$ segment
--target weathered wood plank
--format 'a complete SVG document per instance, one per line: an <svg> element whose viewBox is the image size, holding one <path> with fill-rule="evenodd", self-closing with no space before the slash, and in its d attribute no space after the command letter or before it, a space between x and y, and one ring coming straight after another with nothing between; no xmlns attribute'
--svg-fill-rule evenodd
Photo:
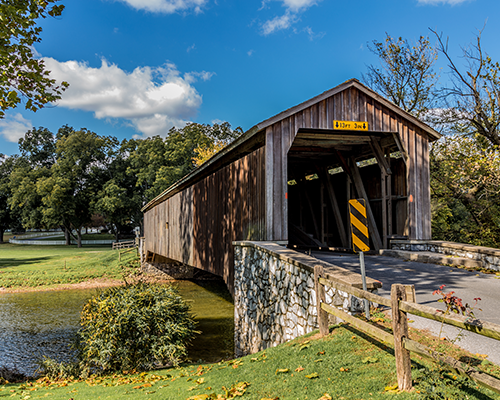
<svg viewBox="0 0 500 400"><path fill-rule="evenodd" d="M410 352L403 346L403 340L408 337L408 327L407 314L400 309L400 301L406 301L406 293L404 285L394 284L391 287L392 324L394 340L394 347L396 362L396 366L398 385L399 390L409 391L412 387L411 370L411 363Z"/></svg>
<svg viewBox="0 0 500 400"><path fill-rule="evenodd" d="M454 314L446 315L440 310L420 304L401 301L399 306L402 311L441 322L476 333L480 335L492 338L500 341L500 325L467 317Z"/></svg>
<svg viewBox="0 0 500 400"><path fill-rule="evenodd" d="M324 275L324 270L322 266L316 265L314 268L314 280L316 297L317 315L319 328L321 336L325 336L329 333L328 320L328 313L321 308L321 303L324 303L326 300L326 294L324 286L320 284L320 280Z"/></svg>
<svg viewBox="0 0 500 400"><path fill-rule="evenodd" d="M365 291L350 284L344 282L338 279L335 279L329 276L320 278L319 282L323 285L331 287L341 291L349 293L361 299L366 299L371 302L383 305L389 307L391 306L391 299L386 298L373 293L368 291Z"/></svg>
<svg viewBox="0 0 500 400"><path fill-rule="evenodd" d="M445 364L444 366L461 375L467 377L497 393L500 393L500 380L497 379L485 373L463 363L449 356L437 352L424 345L412 340L408 338L403 338L403 344L406 349L410 351L431 359L441 364Z"/></svg>
<svg viewBox="0 0 500 400"><path fill-rule="evenodd" d="M337 308L332 306L325 303L321 303L321 308L327 312L347 322L357 328L365 332L383 342L387 344L394 344L394 339L392 335L368 323L350 315Z"/></svg>

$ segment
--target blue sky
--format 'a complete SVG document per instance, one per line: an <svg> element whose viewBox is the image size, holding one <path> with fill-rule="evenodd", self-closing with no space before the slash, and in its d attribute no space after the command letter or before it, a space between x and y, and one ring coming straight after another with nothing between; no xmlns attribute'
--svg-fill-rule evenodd
<svg viewBox="0 0 500 400"><path fill-rule="evenodd" d="M42 41L34 46L55 79L68 81L71 85L59 102L35 113L26 111L22 106L8 112L6 118L0 121L0 153L11 155L18 152L17 141L29 128L42 126L54 131L66 124L78 129L84 127L102 135L112 135L121 139L166 134L172 126L182 127L188 122L208 123L227 121L246 130L263 120L352 78L361 79L367 65L379 62L366 46L373 40L383 40L386 33L414 41L421 35L431 35L429 27L449 36L451 53L458 57L462 46L468 45L484 25L483 47L494 60L500 60L500 2L496 0L245 0L62 0L65 7L62 17L42 20ZM443 82L448 80L442 56L436 68Z"/></svg>

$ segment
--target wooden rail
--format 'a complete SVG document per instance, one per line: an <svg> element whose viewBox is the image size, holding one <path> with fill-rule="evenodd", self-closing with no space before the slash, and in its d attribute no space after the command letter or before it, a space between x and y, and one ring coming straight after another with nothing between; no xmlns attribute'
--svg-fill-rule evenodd
<svg viewBox="0 0 500 400"><path fill-rule="evenodd" d="M321 336L328 334L328 314L331 314L347 322L371 336L383 342L394 346L396 362L396 367L399 390L408 390L412 389L410 352L413 352L442 364L456 373L470 378L493 391L500 394L500 380L461 362L445 354L437 352L428 347L410 339L408 333L408 323L407 313L413 314L468 330L500 341L500 325L456 315L446 315L442 311L415 303L414 286L396 284L391 286L391 300L340 282L324 278L323 266L317 265L314 268L318 322ZM391 307L393 334L389 333L369 323L352 316L337 308L325 303L325 286L332 287L360 298Z"/></svg>
<svg viewBox="0 0 500 400"><path fill-rule="evenodd" d="M130 248L138 246L137 245L137 241L135 240L131 240L133 241L114 242L113 241L112 248L113 250L120 249Z"/></svg>

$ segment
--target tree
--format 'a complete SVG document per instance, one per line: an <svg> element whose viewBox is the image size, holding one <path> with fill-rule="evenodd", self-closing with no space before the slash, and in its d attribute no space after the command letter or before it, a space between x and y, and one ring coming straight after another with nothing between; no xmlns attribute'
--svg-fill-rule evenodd
<svg viewBox="0 0 500 400"><path fill-rule="evenodd" d="M467 47L462 48L462 57L467 65L461 68L451 58L448 47L448 39L444 41L442 36L431 30L436 36L438 40L438 50L447 58L451 79L451 85L442 89L442 95L445 101L440 119L440 123L449 127L456 133L473 135L477 134L485 138L494 146L500 146L500 64L492 60L483 49L481 43L482 30L478 32L474 43Z"/></svg>
<svg viewBox="0 0 500 400"><path fill-rule="evenodd" d="M50 167L50 175L37 181L36 186L37 193L42 196L43 209L42 214L42 221L47 225L63 225L68 232L76 231L78 247L82 247L81 240L82 229L86 224L90 223L97 194L106 181L107 169L111 161L109 156L113 147L116 143L116 138L102 137L93 132L83 129L76 131L66 126L58 132L56 146L56 162Z"/></svg>
<svg viewBox="0 0 500 400"><path fill-rule="evenodd" d="M420 118L431 108L434 98L434 88L438 80L433 68L437 58L437 52L432 46L428 37L420 36L417 42L413 45L406 39L401 38L395 39L386 33L386 38L384 42L374 40L369 48L379 59L381 67L369 65L367 74L362 76L364 82L370 87L381 94L406 111Z"/></svg>
<svg viewBox="0 0 500 400"><path fill-rule="evenodd" d="M7 109L14 108L20 103L22 97L27 99L25 106L28 110L35 111L41 108L46 104L60 99L63 91L69 86L67 82L63 82L59 85L49 77L49 71L45 70L44 60L36 59L33 53L33 45L41 40L40 36L42 28L37 25L37 20L49 16L56 17L61 15L65 6L55 4L59 0L0 0L0 68L2 72L0 76L0 118L3 118Z"/></svg>
<svg viewBox="0 0 500 400"><path fill-rule="evenodd" d="M43 206L41 197L37 191L37 181L50 176L50 169L55 161L55 139L53 133L46 129L41 127L37 129L35 128L26 133L25 137L19 140L19 147L21 155L17 160L9 176L9 187L11 195L8 201L9 205L18 215L23 227L37 229L42 227L51 228L54 226L44 226L42 219Z"/></svg>
<svg viewBox="0 0 500 400"><path fill-rule="evenodd" d="M477 245L500 247L500 153L499 149L490 145L487 141L461 135L456 135L443 138L432 146L430 154L431 162L432 224L434 239L471 243Z"/></svg>
<svg viewBox="0 0 500 400"><path fill-rule="evenodd" d="M5 230L10 228L16 219L14 213L9 204L9 199L11 198L12 194L9 183L10 179L10 174L12 173L17 157L7 157L0 153L0 243L3 243L3 237Z"/></svg>
<svg viewBox="0 0 500 400"><path fill-rule="evenodd" d="M135 148L130 150L130 164L129 173L137 176L137 187L141 188L145 203L161 193L177 181L195 169L199 161L200 153L209 148L207 159L214 153L214 144L219 142L226 144L243 134L241 128L232 129L229 123L225 122L211 125L191 123L180 129L172 128L164 140L158 136L134 142Z"/></svg>
<svg viewBox="0 0 500 400"><path fill-rule="evenodd" d="M140 192L140 188L136 187L137 177L135 174L127 173L130 166L130 152L135 146L135 141L130 141L124 140L119 148L113 152L112 160L107 170L108 179L99 192L95 203L94 210L104 216L106 223L110 225L115 234L117 242L119 239L119 235L126 227L137 226L141 225L142 219L142 214L141 210L143 197Z"/></svg>

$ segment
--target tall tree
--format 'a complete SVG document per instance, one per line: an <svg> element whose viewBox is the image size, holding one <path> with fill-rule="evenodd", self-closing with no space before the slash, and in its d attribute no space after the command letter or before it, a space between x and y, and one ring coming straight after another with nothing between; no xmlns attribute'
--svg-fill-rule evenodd
<svg viewBox="0 0 500 400"><path fill-rule="evenodd" d="M438 39L438 50L447 58L451 79L451 85L442 89L442 94L445 101L440 119L441 124L446 126L456 133L482 136L494 146L500 146L500 64L492 59L484 50L481 43L482 30L480 31L471 45L462 48L462 57L465 62L465 66L461 67L456 64L449 52L448 39L444 40L442 34L432 31Z"/></svg>
<svg viewBox="0 0 500 400"><path fill-rule="evenodd" d="M10 179L10 174L12 173L17 157L7 157L0 153L0 243L3 243L4 232L12 226L16 219L13 211L9 203L9 199L11 198L12 194L9 183Z"/></svg>
<svg viewBox="0 0 500 400"><path fill-rule="evenodd" d="M82 227L91 221L92 213L97 194L106 180L107 169L111 160L109 156L116 142L115 138L102 137L93 132L83 129L76 131L63 126L63 132L58 132L56 147L56 161L50 169L50 176L38 180L36 185L38 194L42 195L43 209L43 221L47 224L60 224L70 231L76 230L78 247L82 245L81 241Z"/></svg>
<svg viewBox="0 0 500 400"><path fill-rule="evenodd" d="M120 233L127 227L141 225L142 221L142 214L141 210L143 197L140 188L136 186L138 180L136 175L131 173L127 173L130 166L130 151L135 148L135 140L128 141L124 140L118 148L112 153L112 160L107 170L107 180L98 194L94 207L95 212L101 214L104 218L106 223L110 225L118 242Z"/></svg>
<svg viewBox="0 0 500 400"><path fill-rule="evenodd" d="M370 87L381 94L406 111L418 117L422 117L432 107L435 87L438 79L433 67L437 59L437 52L431 44L428 37L420 36L415 44L410 43L407 39L399 38L395 39L386 33L386 39L382 42L374 40L368 48L379 58L380 66L369 65L367 74L362 76L364 82Z"/></svg>
<svg viewBox="0 0 500 400"><path fill-rule="evenodd" d="M242 128L232 129L229 123L226 122L212 125L192 123L180 129L172 128L164 140L158 136L135 142L135 147L130 152L130 164L129 173L137 176L137 186L141 188L145 203L161 193L177 181L195 169L197 165L204 161L214 154L214 143L220 143L227 144L242 134ZM204 158L200 160L200 152L204 154ZM203 149L207 149L208 156L204 153Z"/></svg>
<svg viewBox="0 0 500 400"><path fill-rule="evenodd" d="M61 15L65 6L56 4L59 0L0 0L0 68L2 72L0 76L0 118L3 118L7 109L14 108L20 103L22 98L26 99L25 109L35 111L41 108L46 104L61 98L61 94L68 86L67 81L57 84L55 80L50 78L42 59L37 59L33 53L33 45L41 40L40 35L43 29L37 25L38 20L49 16L56 17Z"/></svg>
<svg viewBox="0 0 500 400"><path fill-rule="evenodd" d="M41 197L37 192L36 185L38 180L49 176L51 167L55 161L55 139L53 133L46 129L41 127L30 130L26 133L25 137L19 140L19 147L21 155L17 160L9 176L9 186L11 193L9 200L9 205L18 215L22 224L26 228L30 228L37 229L42 227L49 228L54 227L44 225L42 218L42 213L43 207Z"/></svg>
<svg viewBox="0 0 500 400"><path fill-rule="evenodd" d="M444 137L433 145L430 152L431 162L432 219L433 235L435 239L463 242L492 247L500 247L500 153L499 149L490 145L487 141L463 135L454 135Z"/></svg>

